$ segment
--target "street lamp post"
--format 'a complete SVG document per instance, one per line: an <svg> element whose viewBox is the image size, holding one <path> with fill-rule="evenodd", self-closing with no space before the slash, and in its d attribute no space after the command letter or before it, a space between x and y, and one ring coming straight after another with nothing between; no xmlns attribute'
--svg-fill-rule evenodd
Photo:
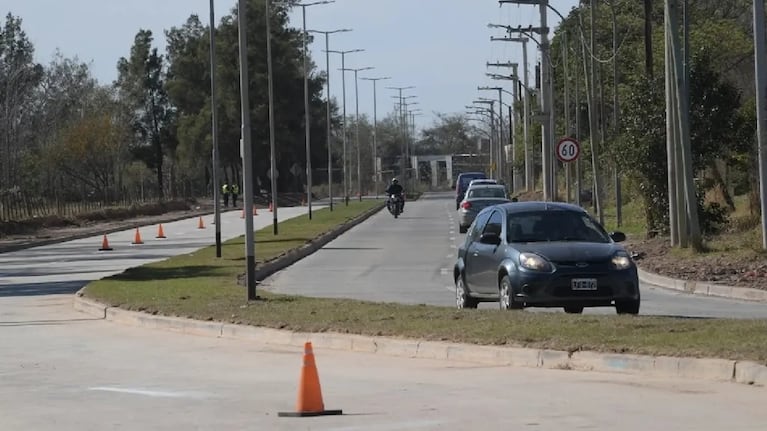
<svg viewBox="0 0 767 431"><path fill-rule="evenodd" d="M332 143L331 116L331 106L330 77L330 66L329 59L330 55L329 44L329 38L330 34L353 31L350 29L337 29L339 30L325 31L309 30L308 32L313 33L324 34L325 36L326 69L327 77L326 88L327 92L326 113L326 140L328 160L328 182L329 208L332 213L334 208L333 201L333 193L332 189L333 185L332 176Z"/></svg>
<svg viewBox="0 0 767 431"><path fill-rule="evenodd" d="M357 189L360 203L362 200L361 175L360 141L359 136L359 100L358 77L358 72L368 70L374 69L374 67L364 67L362 68L356 68L342 69L342 71L353 71L355 78L355 136L356 146L357 164L356 168L357 174Z"/></svg>
<svg viewBox="0 0 767 431"><path fill-rule="evenodd" d="M400 105L403 103L404 102L403 93L405 90L414 89L414 86L409 86L405 87L386 87L389 89L398 91L398 96L393 96L399 99ZM401 150L402 151L400 173L403 174L406 168L406 162L404 153L405 149L404 141ZM398 113L399 119L400 124L402 124L402 111L401 106L399 106L400 112ZM408 97L414 97L413 95ZM403 134L403 140L404 138L404 132Z"/></svg>
<svg viewBox="0 0 767 431"><path fill-rule="evenodd" d="M245 209L251 209L253 205L253 171L250 120L250 110L248 88L248 70L246 28L246 6L247 0L238 0L238 21L239 43L240 77L241 103L241 152L243 163L243 188ZM253 218L249 216L245 218L245 226L246 268L246 275L247 297L249 301L257 299L255 276L255 250L254 241Z"/></svg>
<svg viewBox="0 0 767 431"><path fill-rule="evenodd" d="M491 136L497 139L495 128L495 109L494 111L495 101L493 100L476 100L472 103L481 104L486 104L490 106L489 110L491 118ZM495 165L498 161L495 161L495 154L493 153L492 138L490 141L490 152L491 175L494 175L495 171ZM496 145L500 145L499 141ZM500 111L502 111L502 105Z"/></svg>
<svg viewBox="0 0 767 431"><path fill-rule="evenodd" d="M276 162L275 127L274 112L273 73L271 49L271 28L270 19L271 15L270 8L270 0L265 0L265 16L266 28L267 50L268 97L270 152L270 170L271 194L271 198L273 218L273 234L278 236L278 227L277 180L278 174Z"/></svg>
<svg viewBox="0 0 767 431"><path fill-rule="evenodd" d="M308 34L306 26L306 8L311 6L334 3L334 0L328 0L309 3L297 4L296 6L302 7L303 29L303 57L304 91L305 125L306 161L306 190L307 196L308 216L311 221L312 218L312 177L311 154L310 116L309 93L308 77L309 71L307 66Z"/></svg>
<svg viewBox="0 0 767 431"><path fill-rule="evenodd" d="M344 202L348 207L349 201L349 193L348 184L349 182L347 174L347 145L346 122L347 117L346 114L346 98L345 75L345 55L350 53L361 52L365 49L353 49L355 50L335 51L327 51L333 53L340 54L342 59L342 86L343 108L343 114L342 129L343 135L342 139L343 145L343 153L342 157L343 163L343 174L344 178L343 182L344 194Z"/></svg>
<svg viewBox="0 0 767 431"><path fill-rule="evenodd" d="M390 77L368 78L362 78L362 80L373 81L374 117L373 142L373 181L376 198L378 198L378 184L380 180L380 175L378 171L377 152L378 148L377 135L377 81L391 79Z"/></svg>
<svg viewBox="0 0 767 431"><path fill-rule="evenodd" d="M405 162L405 174L407 179L408 175L412 178L412 170L410 156L410 139L409 114L412 111L408 108L411 106L419 105L419 102L412 102L408 103L407 100L418 97L416 96L404 96L399 104L401 126L403 130L403 155Z"/></svg>
<svg viewBox="0 0 767 431"><path fill-rule="evenodd" d="M216 247L216 258L222 258L221 223L220 192L219 187L219 167L220 163L219 158L218 138L217 115L216 84L215 30L215 23L214 0L210 0L210 64L211 76L210 80L211 90L211 115L212 127L211 131L212 137L213 190L214 204L215 237Z"/></svg>

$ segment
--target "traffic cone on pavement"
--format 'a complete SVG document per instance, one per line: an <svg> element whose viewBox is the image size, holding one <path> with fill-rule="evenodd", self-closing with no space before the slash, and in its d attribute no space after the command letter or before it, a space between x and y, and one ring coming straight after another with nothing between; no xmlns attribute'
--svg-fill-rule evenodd
<svg viewBox="0 0 767 431"><path fill-rule="evenodd" d="M163 225L161 224L159 224L158 231L156 238L161 239L165 239L166 237L164 233Z"/></svg>
<svg viewBox="0 0 767 431"><path fill-rule="evenodd" d="M243 207L240 218L243 219L245 218L245 210Z"/></svg>
<svg viewBox="0 0 767 431"><path fill-rule="evenodd" d="M254 203L252 213L253 216L258 216L257 208Z"/></svg>
<svg viewBox="0 0 767 431"><path fill-rule="evenodd" d="M199 217L198 225L198 229L205 229L205 227L202 216Z"/></svg>
<svg viewBox="0 0 767 431"><path fill-rule="evenodd" d="M110 251L114 250L110 247L106 234L104 234L102 242L102 245L99 251Z"/></svg>
<svg viewBox="0 0 767 431"><path fill-rule="evenodd" d="M136 231L134 237L134 242L133 240L132 244L137 245L143 244L140 233L139 229L137 226Z"/></svg>
<svg viewBox="0 0 767 431"><path fill-rule="evenodd" d="M278 416L283 417L303 417L333 415L341 415L343 410L325 410L321 392L320 384L311 342L306 342L303 358L303 365L301 371L299 383L297 403L295 412L278 412Z"/></svg>
<svg viewBox="0 0 767 431"><path fill-rule="evenodd" d="M269 212L273 212L273 205L271 201L269 204Z"/></svg>

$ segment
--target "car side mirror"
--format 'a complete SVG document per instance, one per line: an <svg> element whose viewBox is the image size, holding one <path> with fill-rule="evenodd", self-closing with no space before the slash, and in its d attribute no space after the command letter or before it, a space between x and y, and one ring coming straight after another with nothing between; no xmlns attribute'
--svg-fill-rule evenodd
<svg viewBox="0 0 767 431"><path fill-rule="evenodd" d="M614 242L618 243L626 241L626 235L622 232L613 232L609 234L611 238Z"/></svg>
<svg viewBox="0 0 767 431"><path fill-rule="evenodd" d="M480 239L480 243L485 244L491 245L495 245L496 246L501 244L501 240L500 236L496 233L492 232L486 232L481 235Z"/></svg>

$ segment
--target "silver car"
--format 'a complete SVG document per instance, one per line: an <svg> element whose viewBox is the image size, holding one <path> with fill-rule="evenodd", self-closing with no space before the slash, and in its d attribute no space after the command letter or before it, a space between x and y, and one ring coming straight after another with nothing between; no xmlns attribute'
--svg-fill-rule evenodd
<svg viewBox="0 0 767 431"><path fill-rule="evenodd" d="M469 187L464 198L459 205L459 233L466 233L478 213L483 209L489 206L510 202L505 186L501 185L475 185Z"/></svg>

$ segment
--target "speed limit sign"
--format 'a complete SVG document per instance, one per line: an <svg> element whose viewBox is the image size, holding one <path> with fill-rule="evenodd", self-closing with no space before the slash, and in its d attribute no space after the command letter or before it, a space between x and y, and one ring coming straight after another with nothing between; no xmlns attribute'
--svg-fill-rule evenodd
<svg viewBox="0 0 767 431"><path fill-rule="evenodd" d="M571 162L577 160L579 156L580 152L580 147L579 143L575 139L569 138L565 138L560 140L556 148L556 154L558 159L563 162Z"/></svg>

